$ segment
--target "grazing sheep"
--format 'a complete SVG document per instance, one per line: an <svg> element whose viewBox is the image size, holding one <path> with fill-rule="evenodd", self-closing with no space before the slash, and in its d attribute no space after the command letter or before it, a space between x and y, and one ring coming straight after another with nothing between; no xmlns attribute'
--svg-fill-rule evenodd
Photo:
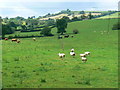
<svg viewBox="0 0 120 90"><path fill-rule="evenodd" d="M87 58L83 57L82 58L81 56L82 62L86 62L87 60Z"/></svg>
<svg viewBox="0 0 120 90"><path fill-rule="evenodd" d="M62 36L58 36L58 39L62 39Z"/></svg>
<svg viewBox="0 0 120 90"><path fill-rule="evenodd" d="M60 58L66 57L65 56L65 54L64 53L60 53L58 54Z"/></svg>
<svg viewBox="0 0 120 90"><path fill-rule="evenodd" d="M75 56L75 52L70 52L71 57L72 56Z"/></svg>
<svg viewBox="0 0 120 90"><path fill-rule="evenodd" d="M33 41L36 41L36 38L33 38Z"/></svg>
<svg viewBox="0 0 120 90"><path fill-rule="evenodd" d="M7 38L3 39L6 41L9 39Z"/></svg>
<svg viewBox="0 0 120 90"><path fill-rule="evenodd" d="M90 52L85 52L84 54L86 55L90 55Z"/></svg>
<svg viewBox="0 0 120 90"><path fill-rule="evenodd" d="M18 38L17 43L20 43L20 40Z"/></svg>
<svg viewBox="0 0 120 90"><path fill-rule="evenodd" d="M80 57L85 57L87 55L85 54L80 54Z"/></svg>
<svg viewBox="0 0 120 90"><path fill-rule="evenodd" d="M69 36L70 35L65 35L64 38L68 38Z"/></svg>
<svg viewBox="0 0 120 90"><path fill-rule="evenodd" d="M75 36L72 35L71 37L73 38Z"/></svg>
<svg viewBox="0 0 120 90"><path fill-rule="evenodd" d="M13 41L17 42L17 39L12 39L12 43Z"/></svg>
<svg viewBox="0 0 120 90"><path fill-rule="evenodd" d="M72 47L71 52L74 52L74 49Z"/></svg>

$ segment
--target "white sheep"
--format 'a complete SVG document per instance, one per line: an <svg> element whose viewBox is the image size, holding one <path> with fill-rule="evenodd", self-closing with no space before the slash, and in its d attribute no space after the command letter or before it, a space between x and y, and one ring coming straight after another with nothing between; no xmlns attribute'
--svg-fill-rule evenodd
<svg viewBox="0 0 120 90"><path fill-rule="evenodd" d="M87 55L85 54L80 54L80 57L85 57Z"/></svg>
<svg viewBox="0 0 120 90"><path fill-rule="evenodd" d="M65 56L65 54L64 53L60 53L58 54L60 58L66 57Z"/></svg>
<svg viewBox="0 0 120 90"><path fill-rule="evenodd" d="M83 57L82 58L81 56L82 62L86 62L87 60L87 58Z"/></svg>
<svg viewBox="0 0 120 90"><path fill-rule="evenodd" d="M20 43L20 41L21 40L17 39L17 43Z"/></svg>
<svg viewBox="0 0 120 90"><path fill-rule="evenodd" d="M86 55L90 55L90 52L85 52L84 54Z"/></svg>
<svg viewBox="0 0 120 90"><path fill-rule="evenodd" d="M33 38L33 41L36 41L36 38Z"/></svg>
<svg viewBox="0 0 120 90"><path fill-rule="evenodd" d="M74 52L74 49L71 49L71 52Z"/></svg>
<svg viewBox="0 0 120 90"><path fill-rule="evenodd" d="M75 52L70 52L71 57L72 56L75 56Z"/></svg>

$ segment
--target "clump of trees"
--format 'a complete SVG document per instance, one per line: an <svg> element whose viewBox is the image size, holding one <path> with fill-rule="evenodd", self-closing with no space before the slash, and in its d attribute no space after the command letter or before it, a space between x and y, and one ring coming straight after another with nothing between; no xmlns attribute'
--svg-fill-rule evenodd
<svg viewBox="0 0 120 90"><path fill-rule="evenodd" d="M62 34L66 32L65 28L66 30L67 26L67 22L68 23L65 17L64 17L60 19L57 19L56 23L57 31L58 29L57 33L60 33L62 35L64 35Z"/></svg>
<svg viewBox="0 0 120 90"><path fill-rule="evenodd" d="M84 11L80 11L78 12L69 10L69 9L65 10L62 10L61 12L54 14L52 14L48 13L48 14L44 16L40 16L37 18L34 16L29 17L26 19L22 17L18 16L14 18L10 18L6 17L4 18L0 17L0 22L2 22L2 26L1 24L2 30L2 37L4 38L6 34L11 34L15 32L15 31L28 32L41 31L41 34L45 36L49 36L53 35L51 33L51 28L57 27L57 33L62 34L66 33L66 30L68 22L79 21L83 20L90 19L98 17L98 16L97 14L97 16L93 16L92 13L94 12L91 12L87 15L89 16L86 16L86 12ZM55 20L54 19L50 19L50 18L47 20L38 20L41 18L53 16L58 15L60 14L68 14L68 16L72 16L74 18L70 19L68 18L70 17L64 16L63 18ZM116 29L120 29L120 23L116 24L113 27L114 31ZM112 11L110 11L108 12L102 14L104 15L109 15L111 14L115 12ZM82 14L82 15L78 17L74 15L78 15L76 14L80 15L78 14ZM79 32L77 31L72 32L75 33L75 34ZM101 15L99 15L100 16L103 16Z"/></svg>
<svg viewBox="0 0 120 90"><path fill-rule="evenodd" d="M6 34L11 34L15 32L15 28L10 26L9 24L2 24L2 38L4 38Z"/></svg>
<svg viewBox="0 0 120 90"><path fill-rule="evenodd" d="M112 28L114 30L120 30L120 22L119 22L115 24L114 24Z"/></svg>
<svg viewBox="0 0 120 90"><path fill-rule="evenodd" d="M53 36L53 34L51 32L51 28L49 27L45 27L41 30L40 34L44 36Z"/></svg>
<svg viewBox="0 0 120 90"><path fill-rule="evenodd" d="M91 13L91 11L88 15L88 19L92 19L94 17Z"/></svg>
<svg viewBox="0 0 120 90"><path fill-rule="evenodd" d="M77 21L82 20L77 17L74 17L70 20L73 21Z"/></svg>

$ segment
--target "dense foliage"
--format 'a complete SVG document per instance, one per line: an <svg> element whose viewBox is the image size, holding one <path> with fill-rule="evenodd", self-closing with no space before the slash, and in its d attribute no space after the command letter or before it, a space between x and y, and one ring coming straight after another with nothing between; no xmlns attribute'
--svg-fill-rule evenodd
<svg viewBox="0 0 120 90"><path fill-rule="evenodd" d="M56 21L57 31L58 29L57 33L61 33L62 34L66 32L66 30L65 30L67 27L67 22L65 18L61 18L63 19L59 19Z"/></svg>
<svg viewBox="0 0 120 90"><path fill-rule="evenodd" d="M47 27L44 27L40 33L41 35L46 36L52 36L53 34L51 32L51 28Z"/></svg>
<svg viewBox="0 0 120 90"><path fill-rule="evenodd" d="M115 24L114 24L112 29L115 30L120 30L120 22L119 22Z"/></svg>

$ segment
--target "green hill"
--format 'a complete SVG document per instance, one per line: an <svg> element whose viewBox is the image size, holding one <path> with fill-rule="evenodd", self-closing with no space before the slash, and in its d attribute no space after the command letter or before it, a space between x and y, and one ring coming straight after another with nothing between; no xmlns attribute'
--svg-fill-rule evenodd
<svg viewBox="0 0 120 90"><path fill-rule="evenodd" d="M52 37L44 37L36 38L36 41L33 41L32 38L24 38L20 39L21 43L11 42L11 40L6 41L2 40L2 44L3 48L2 55L3 60L2 63L2 70L3 68L2 75L2 80L3 88L118 88L118 32L117 30L113 30L111 29L112 25L116 23L118 19L111 19L110 21L106 19L102 20L90 20L80 21L69 23L67 30L67 34L70 34L69 38L57 39L56 28L52 29L52 33L56 35ZM91 56L87 56L88 61L85 63L82 62L80 57L79 54L83 53L87 51L91 52ZM71 47L75 49L76 56L74 57L70 56L69 52L70 52ZM59 58L58 55L59 52L67 54L66 55L64 59ZM72 33L73 29L77 29L79 30L79 34L71 34L69 33ZM71 35L75 35L72 39Z"/></svg>
<svg viewBox="0 0 120 90"><path fill-rule="evenodd" d="M114 18L119 18L118 13L117 11L116 13L109 15L97 18L97 19L101 19Z"/></svg>

